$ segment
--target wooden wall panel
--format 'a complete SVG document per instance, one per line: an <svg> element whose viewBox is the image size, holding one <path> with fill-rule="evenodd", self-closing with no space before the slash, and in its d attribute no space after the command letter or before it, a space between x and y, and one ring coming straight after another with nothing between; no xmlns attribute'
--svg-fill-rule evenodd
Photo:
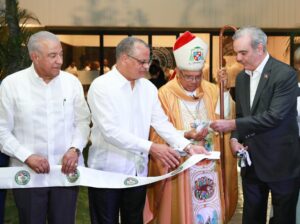
<svg viewBox="0 0 300 224"><path fill-rule="evenodd" d="M253 0L249 1L241 0L153 0L98 0L41 0L21 0L20 6L33 12L41 21L43 25L78 26L116 26L147 27L190 27L209 28L220 27L226 24L231 24L236 26L253 25L268 28L295 28L300 27L300 0Z"/></svg>

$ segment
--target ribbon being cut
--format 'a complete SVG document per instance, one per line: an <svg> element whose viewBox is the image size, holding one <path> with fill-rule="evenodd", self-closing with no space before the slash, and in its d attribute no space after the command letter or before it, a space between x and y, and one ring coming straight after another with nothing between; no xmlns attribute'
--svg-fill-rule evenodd
<svg viewBox="0 0 300 224"><path fill-rule="evenodd" d="M76 172L69 175L66 175L61 172L61 166L59 165L51 167L51 171L47 174L38 174L29 168L25 167L16 167L0 168L0 189L21 188L48 187L61 186L85 186L97 188L127 188L150 184L173 176L178 174L204 159L216 160L220 158L220 152L211 152L210 155L197 154L192 156L178 167L178 168L169 173L160 176L152 177L145 177L129 176L117 173L106 172L84 167L77 167Z"/></svg>

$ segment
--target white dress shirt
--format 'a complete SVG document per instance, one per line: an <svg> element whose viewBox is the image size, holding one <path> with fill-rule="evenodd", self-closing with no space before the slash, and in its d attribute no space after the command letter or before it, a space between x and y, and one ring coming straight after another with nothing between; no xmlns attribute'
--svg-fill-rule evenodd
<svg viewBox="0 0 300 224"><path fill-rule="evenodd" d="M245 72L250 76L250 108L251 108L253 103L256 92L260 79L263 69L265 66L269 58L269 54L267 53L266 57L264 59L257 68L253 71L246 70Z"/></svg>
<svg viewBox="0 0 300 224"><path fill-rule="evenodd" d="M11 166L24 166L24 162L30 155L35 154L41 155L48 159L50 165L59 165L65 152L71 147L75 147L81 150L86 145L89 133L90 113L84 97L82 85L77 78L68 73L61 71L59 75L52 80L47 85L36 73L33 66L8 76L2 83L0 87L0 144L2 152L11 156ZM80 163L82 164L82 156L80 156Z"/></svg>
<svg viewBox="0 0 300 224"><path fill-rule="evenodd" d="M92 114L92 121L93 125L91 135L92 146L89 151L88 166L96 169L121 173L132 175L147 176L148 153L152 144L148 139L151 125L173 148L181 150L190 142L187 139L183 138L180 133L176 130L168 120L162 109L159 101L156 87L148 80L144 78L139 79L135 81L133 90L129 81L114 67L111 71L101 76L94 80L89 90L88 97L88 101Z"/></svg>

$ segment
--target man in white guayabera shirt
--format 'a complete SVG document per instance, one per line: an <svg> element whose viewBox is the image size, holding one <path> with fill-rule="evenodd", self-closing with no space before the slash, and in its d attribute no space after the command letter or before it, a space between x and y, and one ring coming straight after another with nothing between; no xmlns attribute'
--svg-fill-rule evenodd
<svg viewBox="0 0 300 224"><path fill-rule="evenodd" d="M10 75L4 79L0 87L0 147L2 152L10 156L10 166L29 166L32 170L41 175L50 172L53 165L62 165L61 171L66 174L74 172L78 164L82 164L83 160L80 154L87 141L89 133L90 113L84 97L82 85L76 77L61 70L63 59L62 47L59 40L54 34L44 31L40 31L30 37L28 44L29 53L32 63L30 67ZM20 224L35 224L46 223L47 218L49 223L56 224L60 223L73 224L75 220L76 203L78 192L78 187L46 187L40 188L13 189L13 193L19 213Z"/></svg>
<svg viewBox="0 0 300 224"><path fill-rule="evenodd" d="M104 75L99 77L93 81L88 94L88 101L92 114L92 119L93 125L91 135L92 145L89 152L88 165L92 168L100 170L139 176L147 176L148 154L162 161L165 166L175 168L179 163L180 155L173 149L175 148L181 151L185 150L188 154L201 153L207 153L203 146L190 145L190 141L184 138L172 125L163 111L158 98L157 88L148 80L143 78L149 68L150 62L150 50L148 46L144 41L133 37L129 37L122 40L118 45L116 49L116 66L110 71ZM99 223L112 224L118 223L119 209L121 213L121 224L138 224L143 223L143 210L145 202L146 192L146 186L123 189L103 189L89 188L89 193L91 220L93 224ZM148 140L150 129L151 125L172 147L172 148L164 144L157 144Z"/></svg>

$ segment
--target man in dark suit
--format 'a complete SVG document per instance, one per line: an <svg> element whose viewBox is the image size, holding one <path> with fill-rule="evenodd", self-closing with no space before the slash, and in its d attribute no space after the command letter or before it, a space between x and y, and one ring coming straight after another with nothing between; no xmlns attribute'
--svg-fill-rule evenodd
<svg viewBox="0 0 300 224"><path fill-rule="evenodd" d="M223 132L232 131L231 142L231 148L234 156L239 149L247 147L252 163L241 169L244 200L243 215L243 224L266 224L266 219L268 195L271 191L274 216L273 214L272 223L281 224L294 224L299 188L297 180L300 172L300 149L298 137L297 112L297 76L295 70L289 66L271 57L266 50L267 38L266 34L260 29L255 27L247 27L237 30L233 37L234 42L233 47L237 55L236 60L243 65L245 70L238 75L236 81L236 119L232 120L219 120L212 122L211 127L216 131Z"/></svg>

